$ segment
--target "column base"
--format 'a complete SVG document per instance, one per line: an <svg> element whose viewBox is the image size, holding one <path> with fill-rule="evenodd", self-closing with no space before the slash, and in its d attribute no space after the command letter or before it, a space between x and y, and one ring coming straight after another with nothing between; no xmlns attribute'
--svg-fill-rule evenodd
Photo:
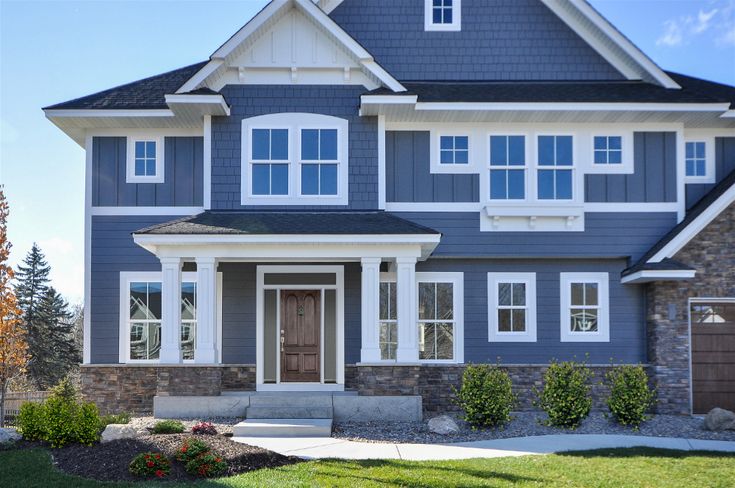
<svg viewBox="0 0 735 488"><path fill-rule="evenodd" d="M194 362L198 364L217 364L217 354L213 344L211 344L200 348L198 347L195 352Z"/></svg>
<svg viewBox="0 0 735 488"><path fill-rule="evenodd" d="M181 357L181 352L177 349L167 349L162 347L160 351L159 358L160 364L178 364L182 362Z"/></svg>
<svg viewBox="0 0 735 488"><path fill-rule="evenodd" d="M410 349L402 349L399 347L396 352L397 363L417 363L419 359L417 350L412 348Z"/></svg>
<svg viewBox="0 0 735 488"><path fill-rule="evenodd" d="M361 351L361 362L366 363L372 363L376 362L381 361L381 352L379 348L362 348Z"/></svg>

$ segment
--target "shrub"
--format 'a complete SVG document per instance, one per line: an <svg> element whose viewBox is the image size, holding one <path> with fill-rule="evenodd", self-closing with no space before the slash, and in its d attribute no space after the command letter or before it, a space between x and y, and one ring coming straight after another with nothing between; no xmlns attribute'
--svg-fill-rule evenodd
<svg viewBox="0 0 735 488"><path fill-rule="evenodd" d="M465 411L464 419L473 426L497 426L507 422L511 419L510 414L517 402L517 397L512 391L512 383L509 374L497 366L481 365L471 365L466 368L463 374L461 389L455 392L458 398L456 403Z"/></svg>
<svg viewBox="0 0 735 488"><path fill-rule="evenodd" d="M45 435L44 440L50 443L52 447L59 448L76 441L76 428L75 421L78 415L79 408L76 402L68 397L52 395L45 401Z"/></svg>
<svg viewBox="0 0 735 488"><path fill-rule="evenodd" d="M174 420L164 420L156 423L152 430L154 434L174 434L183 433L185 429L184 425L180 421Z"/></svg>
<svg viewBox="0 0 735 488"><path fill-rule="evenodd" d="M177 460L183 463L187 463L192 460L201 455L210 452L210 447L202 441L194 438L190 438L185 440L177 451L175 456Z"/></svg>
<svg viewBox="0 0 735 488"><path fill-rule="evenodd" d="M114 424L128 424L131 419L131 414L123 412L118 414L110 414L102 416L100 419L101 428L104 429L107 425Z"/></svg>
<svg viewBox="0 0 735 488"><path fill-rule="evenodd" d="M163 453L150 452L139 454L129 463L129 471L133 474L140 477L151 478L155 477L160 478L164 478L170 474L171 462Z"/></svg>
<svg viewBox="0 0 735 488"><path fill-rule="evenodd" d="M203 477L214 477L225 473L227 469L227 464L218 454L211 452L200 455L187 463L185 468L187 472L193 475Z"/></svg>
<svg viewBox="0 0 735 488"><path fill-rule="evenodd" d="M45 409L44 404L35 402L26 402L21 405L16 422L19 430L25 440L32 441L42 440L45 436L44 426L45 428Z"/></svg>
<svg viewBox="0 0 735 488"><path fill-rule="evenodd" d="M606 403L613 417L622 425L630 425L637 429L640 423L647 419L645 413L655 402L655 391L650 388L648 383L649 379L642 366L635 366L625 365L612 368L605 376L605 382L610 389L610 393Z"/></svg>
<svg viewBox="0 0 735 488"><path fill-rule="evenodd" d="M200 422L192 427L192 433L199 435L217 435L217 431L213 424L206 422Z"/></svg>
<svg viewBox="0 0 735 488"><path fill-rule="evenodd" d="M539 399L533 403L544 410L548 416L547 425L563 427L576 428L589 413L592 405L590 380L594 373L584 364L573 361L562 362L552 361L544 376L544 387L540 392L535 386L533 390Z"/></svg>
<svg viewBox="0 0 735 488"><path fill-rule="evenodd" d="M93 403L85 403L80 406L75 423L76 431L75 442L85 445L90 445L99 440L101 423L97 406Z"/></svg>

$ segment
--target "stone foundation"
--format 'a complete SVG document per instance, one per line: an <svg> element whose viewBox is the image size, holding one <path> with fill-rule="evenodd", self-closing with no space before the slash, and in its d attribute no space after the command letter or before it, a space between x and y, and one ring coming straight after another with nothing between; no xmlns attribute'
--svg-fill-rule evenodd
<svg viewBox="0 0 735 488"><path fill-rule="evenodd" d="M360 395L376 396L385 395L420 395L423 399L423 411L428 414L460 410L455 404L454 388L459 389L465 365L427 365L405 366L361 366L347 365L345 371L346 389L358 391ZM532 387L541 388L543 384L543 375L548 367L537 365L511 365L502 367L511 375L514 391L518 396L519 401L518 410L536 410L532 403L535 398ZM607 395L607 388L600 384L610 366L591 366L595 375L592 380L593 409L600 410L606 408L604 402Z"/></svg>
<svg viewBox="0 0 735 488"><path fill-rule="evenodd" d="M179 366L163 367L144 365L86 365L81 368L82 394L85 400L94 402L103 414L125 412L140 415L153 413L153 396L218 396L222 391L255 390L255 366L233 366L229 365L217 366Z"/></svg>

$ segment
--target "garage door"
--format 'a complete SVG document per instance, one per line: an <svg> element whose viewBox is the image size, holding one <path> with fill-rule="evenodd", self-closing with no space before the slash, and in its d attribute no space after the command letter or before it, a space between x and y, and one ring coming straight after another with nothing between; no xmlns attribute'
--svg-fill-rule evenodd
<svg viewBox="0 0 735 488"><path fill-rule="evenodd" d="M711 409L718 406L735 412L735 302L700 302L692 304L691 315L692 350L692 372L693 406L694 413L706 413Z"/></svg>

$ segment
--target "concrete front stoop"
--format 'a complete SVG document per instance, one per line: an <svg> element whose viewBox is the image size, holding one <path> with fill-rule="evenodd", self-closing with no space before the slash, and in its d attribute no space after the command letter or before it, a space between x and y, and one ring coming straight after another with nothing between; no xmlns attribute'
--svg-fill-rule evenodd
<svg viewBox="0 0 735 488"><path fill-rule="evenodd" d="M233 437L266 438L316 438L331 437L332 427L332 419L328 419L308 418L309 419L247 419L237 424L233 428Z"/></svg>
<svg viewBox="0 0 735 488"><path fill-rule="evenodd" d="M320 393L289 393L287 394L258 394L250 396L250 404L246 412L246 419L233 427L233 436L238 437L331 437L332 423L334 416L333 395Z"/></svg>

